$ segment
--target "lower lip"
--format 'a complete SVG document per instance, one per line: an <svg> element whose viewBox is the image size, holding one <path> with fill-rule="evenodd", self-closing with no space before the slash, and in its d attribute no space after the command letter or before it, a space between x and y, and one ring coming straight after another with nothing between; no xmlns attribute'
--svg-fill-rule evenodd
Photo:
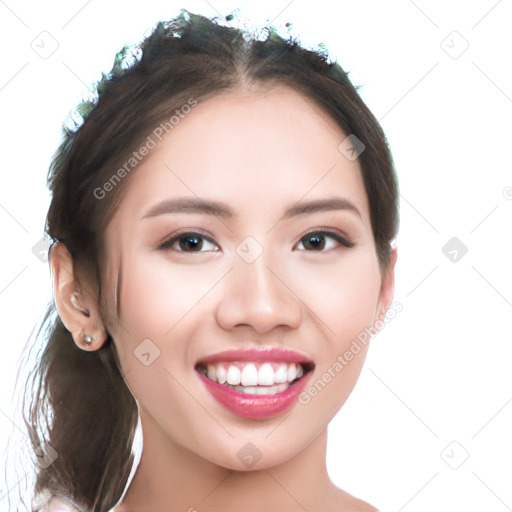
<svg viewBox="0 0 512 512"><path fill-rule="evenodd" d="M278 415L286 411L292 407L298 399L298 397L305 387L312 371L307 373L283 392L270 395L260 395L245 393L241 392L229 387L210 380L202 374L197 372L207 389L215 399L229 411L239 416L256 419L267 418Z"/></svg>

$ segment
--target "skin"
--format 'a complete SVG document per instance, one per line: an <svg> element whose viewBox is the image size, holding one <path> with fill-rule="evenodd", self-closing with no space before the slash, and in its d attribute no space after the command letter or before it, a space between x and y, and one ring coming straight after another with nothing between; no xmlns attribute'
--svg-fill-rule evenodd
<svg viewBox="0 0 512 512"><path fill-rule="evenodd" d="M96 350L105 342L107 330L114 339L126 381L138 401L144 437L143 457L129 490L115 512L179 510L216 511L377 510L335 486L326 471L327 425L349 396L359 376L368 348L364 347L306 406L297 402L291 411L272 418L255 420L239 417L224 409L207 391L193 368L197 360L227 349L265 346L295 349L314 361L313 383L328 369L362 331L383 317L392 302L396 248L386 273L380 270L371 225L369 208L358 160L350 161L337 149L346 134L318 107L302 95L281 85L270 89L243 89L202 102L176 126L138 167L106 232L108 306L114 312L114 288L119 286L120 314L116 322L106 316L89 294L82 294L80 305L92 311L89 319L70 302L70 294L81 285L65 246L57 243L50 256L58 312L81 349ZM234 210L233 219L202 213L169 213L143 219L148 210L161 201L181 197L220 201ZM349 200L358 210L340 209L308 213L282 219L286 207L335 196ZM198 231L214 241L204 243L200 252L180 251L179 244L161 251L157 245L179 231ZM321 228L337 232L356 244L349 249L327 236L324 250L307 249L307 232ZM247 236L253 237L264 251L250 264L236 250ZM160 355L147 367L133 353L145 338L160 350ZM259 462L249 470L236 454L249 441L262 453ZM92 334L97 339L87 348L78 334Z"/></svg>

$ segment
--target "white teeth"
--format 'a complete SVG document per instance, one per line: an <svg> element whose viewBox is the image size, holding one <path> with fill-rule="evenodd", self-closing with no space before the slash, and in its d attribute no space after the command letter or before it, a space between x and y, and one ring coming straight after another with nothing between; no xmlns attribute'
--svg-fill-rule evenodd
<svg viewBox="0 0 512 512"><path fill-rule="evenodd" d="M275 382L274 372L272 366L268 363L264 363L260 368L258 372L257 379L257 385L273 385Z"/></svg>
<svg viewBox="0 0 512 512"><path fill-rule="evenodd" d="M234 386L242 386L246 388L256 389L258 386L262 386L261 390L266 393L265 389L273 389L285 384L289 384L304 374L304 370L302 365L294 363L258 362L219 362L217 363L208 363L203 371L209 379L220 384L226 384Z"/></svg>
<svg viewBox="0 0 512 512"><path fill-rule="evenodd" d="M241 375L240 382L242 386L254 386L259 384L258 374L258 370L254 364L250 363L243 368Z"/></svg>
<svg viewBox="0 0 512 512"><path fill-rule="evenodd" d="M297 369L295 364L293 363L289 365L287 371L287 381L290 382L294 380L297 376Z"/></svg>
<svg viewBox="0 0 512 512"><path fill-rule="evenodd" d="M220 365L217 367L216 374L217 372L217 382L221 384L225 384L227 381L227 373L224 367Z"/></svg>
<svg viewBox="0 0 512 512"><path fill-rule="evenodd" d="M288 383L284 383L278 385L270 386L262 387L264 386L242 387L236 387L235 389L242 392L251 394L264 395L270 395L279 393L287 389L291 385Z"/></svg>
<svg viewBox="0 0 512 512"><path fill-rule="evenodd" d="M274 377L275 381L276 384L280 384L286 382L287 380L287 365L285 364L281 364L275 373Z"/></svg>
<svg viewBox="0 0 512 512"><path fill-rule="evenodd" d="M240 385L241 373L238 367L231 365L228 370L227 373L227 383L231 385Z"/></svg>
<svg viewBox="0 0 512 512"><path fill-rule="evenodd" d="M217 379L217 373L216 368L214 365L208 364L207 367L207 377L211 380L216 381Z"/></svg>

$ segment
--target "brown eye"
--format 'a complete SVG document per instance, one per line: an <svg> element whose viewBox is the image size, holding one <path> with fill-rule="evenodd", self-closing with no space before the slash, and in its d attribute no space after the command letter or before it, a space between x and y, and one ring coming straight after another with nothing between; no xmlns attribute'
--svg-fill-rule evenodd
<svg viewBox="0 0 512 512"><path fill-rule="evenodd" d="M162 243L159 247L159 249L172 249L181 252L202 252L217 251L218 247L212 240L199 233L182 233L174 236Z"/></svg>
<svg viewBox="0 0 512 512"><path fill-rule="evenodd" d="M340 245L349 248L354 246L354 244L338 234L338 233L326 231L319 231L315 232L311 232L300 240L295 249L322 252L334 249ZM298 247L302 244L302 248Z"/></svg>
<svg viewBox="0 0 512 512"><path fill-rule="evenodd" d="M200 237L193 235L186 235L178 239L178 243L180 250L185 251L200 251L203 245L203 241L202 237Z"/></svg>
<svg viewBox="0 0 512 512"><path fill-rule="evenodd" d="M306 250L323 250L326 244L325 235L319 234L315 234L302 239L302 243Z"/></svg>

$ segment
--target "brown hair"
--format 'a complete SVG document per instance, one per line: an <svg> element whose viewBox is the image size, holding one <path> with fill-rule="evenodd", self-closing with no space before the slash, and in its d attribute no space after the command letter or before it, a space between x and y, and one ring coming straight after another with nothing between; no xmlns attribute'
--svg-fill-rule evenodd
<svg viewBox="0 0 512 512"><path fill-rule="evenodd" d="M384 273L389 266L392 241L398 230L398 187L391 156L384 134L378 122L363 102L339 64L329 61L325 51L304 49L293 37L282 38L272 26L258 37L208 18L182 10L177 18L158 24L150 36L143 41L134 57L126 47L116 57L114 69L97 84L98 100L82 103L77 111L83 118L75 128L65 130L63 142L55 154L47 177L52 198L47 217L46 232L53 241L63 242L71 254L81 287L98 301L106 326L116 321L116 312L107 308L102 291L105 267L104 233L130 179L130 173L108 190L108 199L99 198L97 192L130 157L153 129L192 99L199 102L213 96L247 86L281 84L289 86L308 97L327 113L346 134L356 135L366 149L358 156L369 202L372 226L379 263ZM24 418L34 450L44 448L59 455L52 463L38 466L34 491L63 495L86 511L107 511L118 502L126 485L133 462L132 447L138 416L136 401L124 381L111 335L100 350L89 352L79 349L60 319L52 302L48 307L39 335L46 324L46 343L25 389Z"/></svg>

